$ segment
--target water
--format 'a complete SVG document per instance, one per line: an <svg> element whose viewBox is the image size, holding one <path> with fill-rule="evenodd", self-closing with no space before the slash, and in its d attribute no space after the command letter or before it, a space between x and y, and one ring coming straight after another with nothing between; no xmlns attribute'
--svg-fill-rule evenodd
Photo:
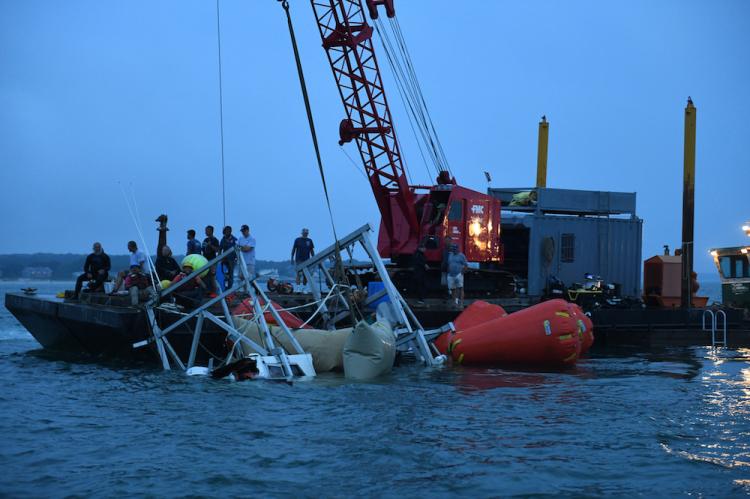
<svg viewBox="0 0 750 499"><path fill-rule="evenodd" d="M482 496L545 494L580 496L672 496L676 495L743 496L750 493L750 350L723 351L717 356L702 348L645 353L621 351L596 354L566 373L533 373L486 369L397 369L391 377L376 383L351 383L337 375L324 375L313 381L289 385L264 382L232 383L193 378L160 370L47 356L4 308L0 310L0 470L0 496L186 496L431 496L465 495ZM0 293L22 285L3 283ZM59 290L60 284L48 284L41 291Z"/></svg>

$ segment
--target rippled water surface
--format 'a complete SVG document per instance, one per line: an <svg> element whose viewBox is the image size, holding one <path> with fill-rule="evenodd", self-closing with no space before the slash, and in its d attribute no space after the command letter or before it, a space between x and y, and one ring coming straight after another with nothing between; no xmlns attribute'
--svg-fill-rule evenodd
<svg viewBox="0 0 750 499"><path fill-rule="evenodd" d="M47 356L3 307L0 311L0 496L122 495L194 496L412 496L548 494L565 495L672 495L743 496L750 493L750 350L712 352L702 348L648 352L609 351L595 353L568 373L536 373L466 368L433 370L398 367L390 377L375 383L352 383L334 374L291 385L263 382L232 383L193 378L149 368ZM21 286L3 283L1 293Z"/></svg>

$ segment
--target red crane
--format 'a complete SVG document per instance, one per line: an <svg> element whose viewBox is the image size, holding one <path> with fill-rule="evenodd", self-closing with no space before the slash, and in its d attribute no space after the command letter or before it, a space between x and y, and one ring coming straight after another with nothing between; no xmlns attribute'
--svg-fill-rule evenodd
<svg viewBox="0 0 750 499"><path fill-rule="evenodd" d="M420 241L426 245L428 261L441 261L444 237L451 236L470 261L488 264L503 262L503 253L500 238L500 202L485 194L459 186L449 172L443 169L438 174L435 185L430 187L409 185L372 41L373 29L367 22L362 0L311 0L323 46L326 51L346 114L339 127L340 145L355 140L382 217L378 245L380 255L399 263L412 255ZM393 0L365 0L371 19L378 19L378 7L383 7L388 18L395 16Z"/></svg>

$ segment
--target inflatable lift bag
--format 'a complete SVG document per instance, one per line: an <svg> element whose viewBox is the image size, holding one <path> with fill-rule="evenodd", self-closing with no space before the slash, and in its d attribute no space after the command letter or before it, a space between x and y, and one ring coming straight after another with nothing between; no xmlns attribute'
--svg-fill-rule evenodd
<svg viewBox="0 0 750 499"><path fill-rule="evenodd" d="M345 343L351 334L352 328L347 328L332 331L311 329L293 330L293 334L305 352L311 354L316 372L340 371L344 370L343 352ZM256 322L234 317L235 324L241 333L253 341L262 345L259 328ZM273 337L288 353L294 353L294 349L283 330L277 326L269 326ZM245 356L255 352L246 342L236 346Z"/></svg>
<svg viewBox="0 0 750 499"><path fill-rule="evenodd" d="M384 322L378 321L371 325L361 320L356 326L346 342L343 355L344 369L346 378L363 380L375 378L384 374L390 373L394 363L396 338L390 326Z"/></svg>

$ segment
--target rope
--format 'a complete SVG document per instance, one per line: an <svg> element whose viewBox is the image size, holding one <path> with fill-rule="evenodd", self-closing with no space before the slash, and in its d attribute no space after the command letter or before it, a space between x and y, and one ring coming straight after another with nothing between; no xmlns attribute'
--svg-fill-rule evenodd
<svg viewBox="0 0 750 499"><path fill-rule="evenodd" d="M219 0L216 0L217 39L218 51L218 67L220 111L220 131L221 153L221 176L222 198L222 215L223 225L226 226L226 205L225 182L225 166L224 143L223 109L223 94L222 71L221 45L220 22L220 17Z"/></svg>
<svg viewBox="0 0 750 499"><path fill-rule="evenodd" d="M335 242L335 252L336 268L342 279L347 279L343 270L343 264L340 253L339 239L337 235L322 161L309 98L298 48L296 38L290 13L288 0L279 0L285 13L294 54L299 80L307 115L311 136L315 151L316 159L323 187L330 220ZM346 299L349 304L349 308L354 325L357 321L354 312L354 305L347 294Z"/></svg>

